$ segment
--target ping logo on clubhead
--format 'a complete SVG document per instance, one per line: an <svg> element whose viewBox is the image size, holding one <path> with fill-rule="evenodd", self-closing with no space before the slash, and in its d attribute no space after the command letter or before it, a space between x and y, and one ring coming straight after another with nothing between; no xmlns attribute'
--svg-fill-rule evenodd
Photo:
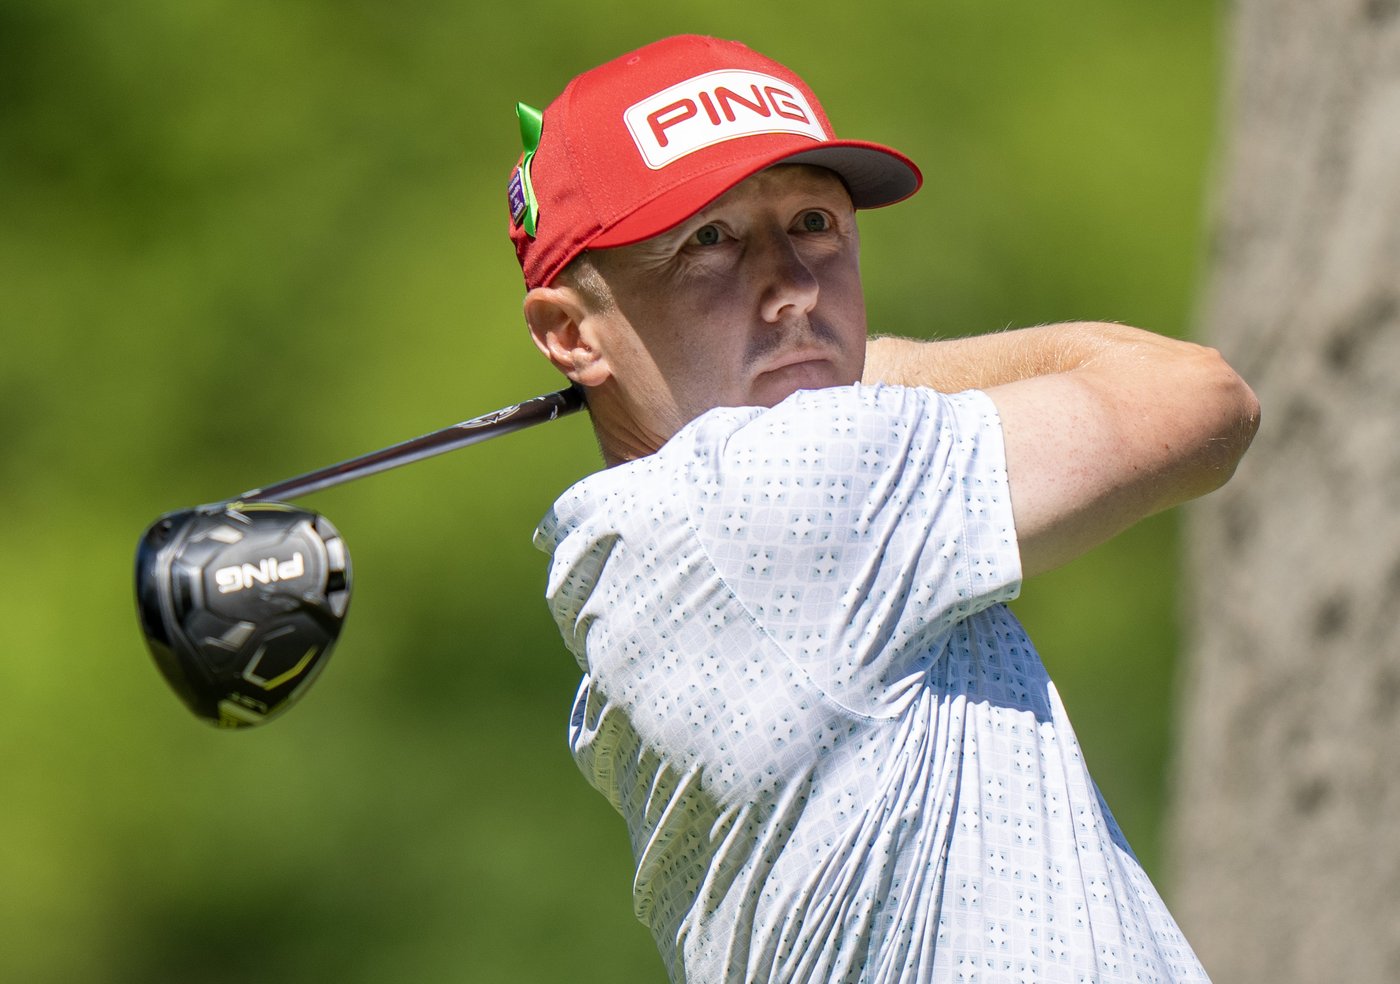
<svg viewBox="0 0 1400 984"><path fill-rule="evenodd" d="M220 594L228 594L251 588L255 585L265 585L294 579L303 576L306 572L304 559L301 551L296 551L290 559L280 560L276 557L263 558L255 564L246 562L217 569L213 574Z"/></svg>

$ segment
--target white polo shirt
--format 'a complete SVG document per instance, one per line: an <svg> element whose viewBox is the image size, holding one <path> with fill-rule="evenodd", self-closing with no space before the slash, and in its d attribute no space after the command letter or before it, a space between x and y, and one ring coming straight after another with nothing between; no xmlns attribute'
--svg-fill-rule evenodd
<svg viewBox="0 0 1400 984"><path fill-rule="evenodd" d="M1019 591L1020 573L999 419L985 394L857 386L797 393L776 408L715 409L690 424L652 456L590 476L563 494L536 533L537 546L552 555L547 601L584 674L568 732L578 766L626 820L636 861L634 902L675 982L1203 981L1204 973L1100 798L1053 685L1021 626L1003 605Z"/></svg>

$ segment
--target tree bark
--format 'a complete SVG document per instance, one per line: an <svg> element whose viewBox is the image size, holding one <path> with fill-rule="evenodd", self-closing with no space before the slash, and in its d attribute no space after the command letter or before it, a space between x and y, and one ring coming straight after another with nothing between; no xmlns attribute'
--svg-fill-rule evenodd
<svg viewBox="0 0 1400 984"><path fill-rule="evenodd" d="M1222 350L1261 396L1263 427L1234 481L1188 513L1186 546L1190 649L1184 686L1169 873L1174 913L1214 979L1233 982L1400 981L1400 0L1240 0L1233 12L1232 57L1223 170L1201 337Z"/></svg>

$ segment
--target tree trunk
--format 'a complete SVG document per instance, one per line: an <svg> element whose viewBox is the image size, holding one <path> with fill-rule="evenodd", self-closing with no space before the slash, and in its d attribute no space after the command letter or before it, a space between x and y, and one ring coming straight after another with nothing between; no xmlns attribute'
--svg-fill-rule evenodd
<svg viewBox="0 0 1400 984"><path fill-rule="evenodd" d="M1240 0L1234 12L1228 133L1202 337L1223 350L1260 395L1264 425L1233 483L1191 509L1186 523L1191 649L1185 686L1172 841L1173 910L1214 979L1224 982L1400 981L1400 0Z"/></svg>

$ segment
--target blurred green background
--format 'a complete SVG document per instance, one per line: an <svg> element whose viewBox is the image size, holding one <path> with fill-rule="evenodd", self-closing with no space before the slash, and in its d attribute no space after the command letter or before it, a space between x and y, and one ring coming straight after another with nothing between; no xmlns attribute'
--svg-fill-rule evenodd
<svg viewBox="0 0 1400 984"><path fill-rule="evenodd" d="M563 738L577 673L542 605L545 559L530 546L531 528L559 491L599 464L589 426L581 417L307 498L337 523L354 553L357 584L346 632L324 676L297 709L259 732L219 733L190 717L155 674L136 628L129 581L136 537L159 512L220 498L543 392L558 382L529 345L519 314L520 278L505 233L505 182L518 150L513 101L544 105L575 72L665 34L694 31L739 38L804 73L842 134L892 143L922 163L928 183L915 200L862 219L872 328L925 336L1073 318L1116 319L1182 335L1198 285L1220 70L1221 10L1208 0L819 3L523 4L270 0L0 0L0 626L0 980L17 982L640 981L663 978L648 935L632 918L624 828L572 767ZM1028 589L1018 607L1059 684L1100 785L1151 873L1162 878L1159 826L1167 772L1177 628L1175 518L1160 518Z"/></svg>

